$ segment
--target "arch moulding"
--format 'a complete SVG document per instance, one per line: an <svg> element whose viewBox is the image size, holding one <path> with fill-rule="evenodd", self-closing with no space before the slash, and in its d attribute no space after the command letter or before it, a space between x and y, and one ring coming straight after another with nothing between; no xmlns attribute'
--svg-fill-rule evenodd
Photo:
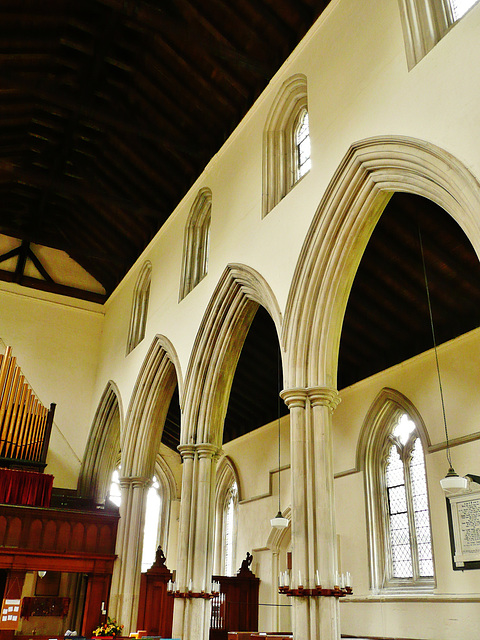
<svg viewBox="0 0 480 640"><path fill-rule="evenodd" d="M123 433L123 413L121 397L118 389L114 381L109 381L103 393L96 412L88 438L78 482L79 495L92 497L101 503L107 495L111 474L115 467L120 450L121 433Z"/></svg>
<svg viewBox="0 0 480 640"><path fill-rule="evenodd" d="M137 379L130 402L126 418L125 436L122 448L122 475L126 477L130 476L149 477L153 476L156 455L159 451L164 424L172 395L178 382L180 403L183 395L183 386L180 363L172 343L165 336L157 335L153 340Z"/></svg>
<svg viewBox="0 0 480 640"><path fill-rule="evenodd" d="M194 344L185 380L184 409L184 426L181 444L210 443L220 448L222 441L222 429L232 382L239 356L250 325L259 306L263 306L272 318L279 337L281 333L282 319L280 309L272 290L262 276L249 267L239 264L229 264L223 273L205 313Z"/></svg>
<svg viewBox="0 0 480 640"><path fill-rule="evenodd" d="M327 188L315 215L301 251L287 302L284 326L284 336L288 361L286 369L286 388L336 387L338 350L344 313L355 274L371 234L393 192L408 192L428 198L446 210L457 222L470 240L477 254L480 255L480 186L477 180L463 164L446 151L425 141L404 137L378 137L359 141L351 146Z"/></svg>

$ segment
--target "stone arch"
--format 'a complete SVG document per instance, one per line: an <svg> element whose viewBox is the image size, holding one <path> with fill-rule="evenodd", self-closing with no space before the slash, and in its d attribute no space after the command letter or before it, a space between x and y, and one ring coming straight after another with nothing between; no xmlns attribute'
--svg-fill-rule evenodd
<svg viewBox="0 0 480 640"><path fill-rule="evenodd" d="M404 137L378 137L359 141L351 146L327 188L309 230L299 258L286 307L284 328L286 349L289 356L285 376L290 388L300 388L321 386L336 387L338 351L344 313L355 274L370 236L393 192L409 192L428 198L446 210L457 222L470 240L477 254L480 255L480 222L476 213L480 207L480 184L463 164L445 150L423 141Z"/></svg>
<svg viewBox="0 0 480 640"><path fill-rule="evenodd" d="M123 430L123 412L120 394L115 382L109 381L99 403L89 435L78 482L78 490L80 495L90 497L103 502L107 495L111 477L117 461L120 449L121 434Z"/></svg>
<svg viewBox="0 0 480 640"><path fill-rule="evenodd" d="M222 443L222 428L228 404L229 395L238 359L249 327L259 306L263 306L273 319L279 337L282 321L280 309L273 293L266 281L254 270L244 265L230 263L223 273L207 308L194 344L185 382L185 400L184 423L181 444L209 443L220 447Z"/></svg>
<svg viewBox="0 0 480 640"><path fill-rule="evenodd" d="M152 477L157 453L159 451L164 424L170 403L176 385L178 382L180 402L183 395L183 386L179 359L171 342L164 336L156 335L146 356L135 385L126 418L125 440L122 444L122 477Z"/></svg>

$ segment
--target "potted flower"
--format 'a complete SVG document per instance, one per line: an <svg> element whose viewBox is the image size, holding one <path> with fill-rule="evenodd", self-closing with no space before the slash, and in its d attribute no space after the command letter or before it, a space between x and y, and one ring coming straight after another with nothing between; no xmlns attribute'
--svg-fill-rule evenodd
<svg viewBox="0 0 480 640"><path fill-rule="evenodd" d="M119 625L115 619L107 618L107 622L103 623L93 630L92 635L97 637L108 638L106 637L114 638L121 635L124 625Z"/></svg>

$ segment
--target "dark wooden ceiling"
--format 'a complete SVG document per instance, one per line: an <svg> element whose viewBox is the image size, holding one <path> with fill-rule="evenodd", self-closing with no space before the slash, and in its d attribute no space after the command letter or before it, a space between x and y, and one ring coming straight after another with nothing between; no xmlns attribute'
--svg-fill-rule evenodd
<svg viewBox="0 0 480 640"><path fill-rule="evenodd" d="M0 279L101 302L108 297L202 171L324 8L329 0L37 0L0 0L0 236L11 238L16 247L0 256ZM463 233L444 211L424 199L396 193L373 234L355 280L345 316L339 359L339 389L432 347L418 242L417 219L422 227L437 335L439 344L479 325L479 263ZM227 441L277 418L277 343L272 321L260 309L250 330L237 369L224 429ZM37 246L64 251L99 283L105 294L89 288L77 289L62 284L37 253ZM179 431L178 395L174 395L163 440L175 449ZM38 278L25 274L27 261L35 263Z"/></svg>
<svg viewBox="0 0 480 640"><path fill-rule="evenodd" d="M0 233L19 240L18 246L0 256L0 263L15 257L15 270L0 270L0 279L98 301L107 298L238 123L329 1L323 0L0 0ZM63 287L40 261L33 244L63 250L102 285L106 295ZM33 260L41 277L34 279L24 274L27 259Z"/></svg>

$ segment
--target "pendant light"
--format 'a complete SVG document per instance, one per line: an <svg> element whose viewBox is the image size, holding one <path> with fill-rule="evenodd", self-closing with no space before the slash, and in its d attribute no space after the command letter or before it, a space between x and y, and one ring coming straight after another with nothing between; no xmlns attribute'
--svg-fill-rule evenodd
<svg viewBox="0 0 480 640"><path fill-rule="evenodd" d="M446 441L446 457L449 465L449 469L445 477L440 482L441 487L446 494L453 494L462 493L468 490L468 479L460 476L454 470L451 458L444 400L438 357L436 339L434 327L430 296L425 261L421 231L419 226L418 230L423 271L431 329L435 356L437 375L439 387L443 417L444 426Z"/></svg>
<svg viewBox="0 0 480 640"><path fill-rule="evenodd" d="M280 506L280 492L281 484L280 480L281 472L280 468L281 452L281 441L280 418L280 407L281 397L280 399L281 374L280 345L279 347L277 357L277 409L278 421L277 419L278 427L278 512L276 516L270 520L271 526L278 529L282 529L288 527L289 523L288 519L283 517Z"/></svg>

